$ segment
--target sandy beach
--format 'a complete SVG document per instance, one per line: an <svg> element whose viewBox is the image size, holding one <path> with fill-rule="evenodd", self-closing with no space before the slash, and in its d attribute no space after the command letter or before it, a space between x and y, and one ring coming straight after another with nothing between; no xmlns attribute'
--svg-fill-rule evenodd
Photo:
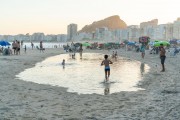
<svg viewBox="0 0 180 120"><path fill-rule="evenodd" d="M23 71L28 68L34 67L36 63L44 60L45 58L63 53L66 53L60 48L55 49L46 49L44 53L40 53L38 50L34 50L28 49L26 55L23 50L20 55L4 56L0 55L0 120L180 120L180 83L179 79L180 71L180 66L179 64L180 56L174 57L170 57L168 52L165 64L166 70L165 72L160 72L161 68L160 62L159 55L153 55L146 51L145 59L143 61L141 58L141 54L133 51L126 51L123 49L118 50L118 55L126 58L127 59L140 61L144 62L150 66L150 72L144 76L144 79L136 85L146 90L144 90L133 92L123 92L115 93L108 95L100 95L96 94L86 95L79 95L75 93L68 93L66 88L58 87L47 85L42 85L30 82L26 82L21 80L16 79L15 75ZM102 50L86 50L83 52L90 52L112 54L112 51Z"/></svg>

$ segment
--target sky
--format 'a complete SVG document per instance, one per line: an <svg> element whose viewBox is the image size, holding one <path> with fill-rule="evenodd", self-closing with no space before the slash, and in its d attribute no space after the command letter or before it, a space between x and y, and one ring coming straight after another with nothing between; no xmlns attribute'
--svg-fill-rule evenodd
<svg viewBox="0 0 180 120"><path fill-rule="evenodd" d="M42 32L46 34L67 34L67 25L74 23L78 25L78 30L82 29L86 25L90 24L94 22L114 15L119 15L122 20L126 22L127 25L140 25L141 22L149 21L153 19L159 19L158 25L159 24L173 23L180 15L180 10L179 3L180 5L180 0L0 0L0 35L8 35L25 34L27 33L32 34L35 32Z"/></svg>

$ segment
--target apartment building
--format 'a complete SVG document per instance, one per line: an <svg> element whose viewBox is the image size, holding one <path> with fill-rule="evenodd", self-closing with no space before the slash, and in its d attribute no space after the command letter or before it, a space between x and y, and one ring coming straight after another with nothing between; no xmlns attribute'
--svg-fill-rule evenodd
<svg viewBox="0 0 180 120"><path fill-rule="evenodd" d="M77 34L77 24L69 24L67 28L67 40L69 41L73 41L75 37Z"/></svg>
<svg viewBox="0 0 180 120"><path fill-rule="evenodd" d="M174 20L173 29L173 38L178 39L180 39L180 18L178 18L175 22Z"/></svg>

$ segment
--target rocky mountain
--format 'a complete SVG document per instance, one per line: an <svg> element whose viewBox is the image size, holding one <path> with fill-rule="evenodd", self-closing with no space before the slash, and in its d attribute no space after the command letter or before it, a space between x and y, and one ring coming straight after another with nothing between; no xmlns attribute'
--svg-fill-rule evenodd
<svg viewBox="0 0 180 120"><path fill-rule="evenodd" d="M140 23L140 28L142 28L150 25L155 26L159 25L158 24L158 19L153 19L153 20L145 22Z"/></svg>
<svg viewBox="0 0 180 120"><path fill-rule="evenodd" d="M112 16L104 19L105 20L96 21L89 25L84 26L79 32L92 32L96 30L96 28L106 27L110 29L110 30L121 29L126 28L127 26L127 25L123 20L122 21L118 15L114 15L116 16Z"/></svg>

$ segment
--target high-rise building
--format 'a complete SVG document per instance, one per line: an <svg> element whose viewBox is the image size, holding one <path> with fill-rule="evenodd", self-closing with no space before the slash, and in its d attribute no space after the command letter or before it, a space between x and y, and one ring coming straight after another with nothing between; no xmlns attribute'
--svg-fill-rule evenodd
<svg viewBox="0 0 180 120"><path fill-rule="evenodd" d="M68 24L67 31L67 40L69 41L73 41L75 37L77 34L77 24L70 24L69 26Z"/></svg>
<svg viewBox="0 0 180 120"><path fill-rule="evenodd" d="M138 25L130 25L132 26L128 26L127 31L128 29L128 40L133 41L138 41L139 39L139 35L140 29Z"/></svg>
<svg viewBox="0 0 180 120"><path fill-rule="evenodd" d="M178 39L180 39L180 19L178 18L175 22L174 20L173 29L173 38Z"/></svg>

